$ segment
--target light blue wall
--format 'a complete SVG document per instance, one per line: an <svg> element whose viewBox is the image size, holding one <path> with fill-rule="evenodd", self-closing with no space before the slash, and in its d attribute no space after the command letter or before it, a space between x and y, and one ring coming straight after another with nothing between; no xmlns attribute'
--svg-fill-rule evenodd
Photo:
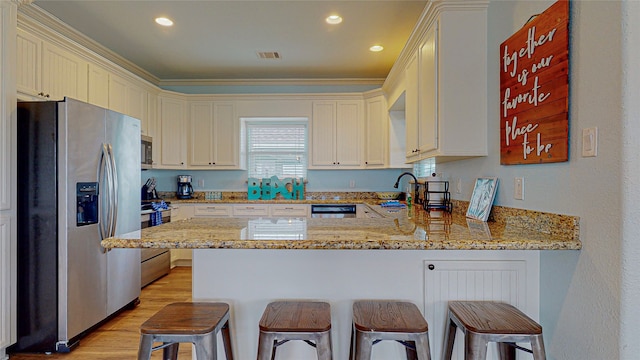
<svg viewBox="0 0 640 360"><path fill-rule="evenodd" d="M497 176L500 181L495 203L503 206L580 216L580 233L583 249L579 251L542 251L540 259L540 321L544 331L548 360L612 359L638 359L638 352L632 357L622 356L621 351L630 348L638 349L638 330L634 331L633 342L621 343L621 302L623 298L621 259L623 254L621 224L626 214L620 211L629 193L622 193L627 180L622 177L629 168L638 169L638 163L625 165L622 156L624 149L623 135L622 95L624 72L621 62L623 49L622 1L571 1L570 20L570 39L569 162L553 164L501 166L500 161L500 83L499 68L500 44L523 26L528 18L547 9L555 1L490 1L488 17L488 113L489 157L441 164L437 171L450 180L462 179L463 193L452 193L452 198L468 200L471 195L473 180L479 176ZM598 157L581 157L582 128L599 127ZM514 200L514 177L525 177L524 200ZM625 319L637 329L638 317ZM638 149L637 132L631 147ZM638 244L637 231L633 242ZM630 66L637 67L637 60Z"/></svg>
<svg viewBox="0 0 640 360"><path fill-rule="evenodd" d="M313 192L334 191L338 192L345 191L396 191L393 186L398 176L408 169L384 169L382 170L309 170L306 191ZM163 170L148 170L142 172L141 179L142 184L150 177L156 178L158 191L177 191L177 175L191 175L193 179L194 191L247 191L247 172L242 170L232 170L226 171L222 170L208 171L203 170L189 171ZM404 176L399 190L405 190L408 177ZM204 186L199 186L199 180L204 180ZM354 188L350 187L350 181L354 181Z"/></svg>

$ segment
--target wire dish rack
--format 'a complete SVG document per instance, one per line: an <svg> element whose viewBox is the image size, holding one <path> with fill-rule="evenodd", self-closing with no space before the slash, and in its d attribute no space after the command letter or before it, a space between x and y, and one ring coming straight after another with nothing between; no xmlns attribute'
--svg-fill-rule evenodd
<svg viewBox="0 0 640 360"><path fill-rule="evenodd" d="M425 211L438 210L442 210L452 213L452 206L449 189L449 181L426 181L425 186L423 204L422 204Z"/></svg>

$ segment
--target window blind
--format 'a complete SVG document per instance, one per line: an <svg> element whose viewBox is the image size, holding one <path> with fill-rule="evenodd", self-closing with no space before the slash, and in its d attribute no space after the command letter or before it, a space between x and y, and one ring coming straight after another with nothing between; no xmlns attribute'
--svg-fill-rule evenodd
<svg viewBox="0 0 640 360"><path fill-rule="evenodd" d="M306 124L296 123L285 123L281 124L264 122L247 123L247 156L248 176L254 178L267 178L275 175L281 178L293 178L306 177L307 161L307 128Z"/></svg>

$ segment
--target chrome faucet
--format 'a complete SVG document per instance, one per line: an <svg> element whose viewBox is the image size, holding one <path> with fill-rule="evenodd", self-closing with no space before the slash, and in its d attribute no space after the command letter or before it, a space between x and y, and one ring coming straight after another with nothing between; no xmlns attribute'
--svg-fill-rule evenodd
<svg viewBox="0 0 640 360"><path fill-rule="evenodd" d="M415 184L414 191L413 200L415 204L420 203L421 200L420 200L418 196L419 192L418 190L419 188L419 184L417 178L410 172L403 172L397 179L396 183L394 184L394 188L398 189L400 180L403 176L407 175L411 176L414 180Z"/></svg>

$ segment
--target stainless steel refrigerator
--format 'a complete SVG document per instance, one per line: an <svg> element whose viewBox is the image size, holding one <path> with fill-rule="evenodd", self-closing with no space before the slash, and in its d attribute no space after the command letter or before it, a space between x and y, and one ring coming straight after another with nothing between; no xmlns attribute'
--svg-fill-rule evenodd
<svg viewBox="0 0 640 360"><path fill-rule="evenodd" d="M18 207L18 220L17 343L10 348L9 352L68 352L78 343L79 339L98 324L124 307L136 305L140 292L140 252L136 249L115 249L109 251L101 247L100 241L104 238L140 229L140 121L115 112L65 97L64 101L18 102L18 179L17 183Z"/></svg>

